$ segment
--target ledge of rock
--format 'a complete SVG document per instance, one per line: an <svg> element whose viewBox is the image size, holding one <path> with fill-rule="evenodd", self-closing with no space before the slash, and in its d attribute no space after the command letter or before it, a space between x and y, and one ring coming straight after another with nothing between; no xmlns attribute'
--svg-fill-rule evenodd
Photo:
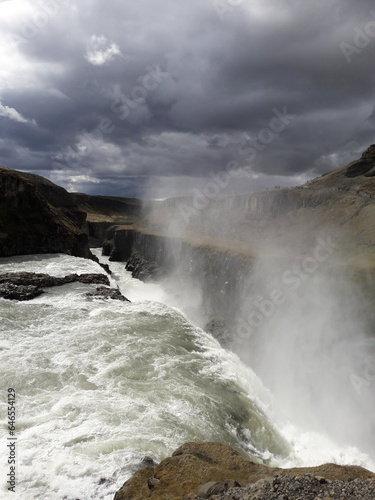
<svg viewBox="0 0 375 500"><path fill-rule="evenodd" d="M54 277L41 273L21 272L19 273L8 273L0 275L0 297L7 299L26 301L38 296L43 293L43 288L64 285L69 283L78 282L88 284L93 284L110 285L108 277L103 274L71 274L64 277Z"/></svg>
<svg viewBox="0 0 375 500"><path fill-rule="evenodd" d="M357 486L361 492L374 491L375 474L361 467L355 466L342 466L334 464L325 464L321 466L285 469L270 467L251 461L231 447L218 443L187 443L176 450L171 457L167 458L155 467L146 467L136 472L115 495L114 500L183 500L203 498L209 498L213 500L248 499L256 498L260 500L284 498L290 500L304 498L314 498L318 495L311 495L316 490L319 495L325 485L332 492L321 498L352 498L350 497L334 496L335 491L346 491ZM301 491L305 486L310 493ZM364 497L368 499L375 498L374 496ZM280 488L280 496L276 489ZM245 488L239 488L238 484Z"/></svg>

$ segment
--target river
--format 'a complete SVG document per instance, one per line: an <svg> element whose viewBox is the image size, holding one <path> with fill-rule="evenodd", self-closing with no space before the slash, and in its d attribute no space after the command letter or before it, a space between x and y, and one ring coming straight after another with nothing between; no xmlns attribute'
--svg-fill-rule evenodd
<svg viewBox="0 0 375 500"><path fill-rule="evenodd" d="M161 285L143 283L132 278L121 263L110 263L113 271L112 286L118 286L131 303L111 300L89 299L85 295L96 286L77 283L46 289L45 293L29 302L19 302L0 299L0 384L2 388L0 438L2 453L1 465L2 497L24 500L40 499L57 500L111 500L116 491L145 460L152 459L157 462L169 455L186 441L218 441L241 448L252 458L269 464L283 466L315 465L326 461L362 465L375 471L375 463L356 447L337 445L326 436L300 429L291 421L281 417L272 394L259 377L232 352L226 350L209 334L194 325L184 313L172 305L174 300ZM105 273L96 262L65 255L34 255L0 259L0 272L30 271L62 276L72 273ZM8 456L7 391L9 387L16 391L16 493L8 492L7 475L9 471Z"/></svg>

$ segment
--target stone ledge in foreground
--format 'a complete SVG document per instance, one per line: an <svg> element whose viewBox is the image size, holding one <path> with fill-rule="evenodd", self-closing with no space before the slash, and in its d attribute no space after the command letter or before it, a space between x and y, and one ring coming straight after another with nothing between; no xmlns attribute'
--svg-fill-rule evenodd
<svg viewBox="0 0 375 500"><path fill-rule="evenodd" d="M291 500L298 498L311 498L308 494L293 496L292 487L288 481L283 481L285 477L294 477L294 484L298 481L308 484L313 482L317 487L317 480L322 486L330 484L329 481L343 481L342 489L346 488L348 481L355 485L354 480L371 480L364 484L374 488L375 474L359 466L342 466L334 464L326 464L315 467L309 467L285 469L269 467L250 461L233 448L219 443L207 443L187 443L176 450L171 457L167 458L155 467L146 467L136 472L116 493L114 500L185 500L198 498L198 490L208 482L217 483L222 486L226 480L229 488L234 485L233 480L243 487L261 480L267 481L256 485L266 489L268 483L274 485L274 481L284 482L291 491L285 498ZM227 493L217 495L211 497L209 488L205 488L207 493L199 498L209 498L213 500L250 499L256 498L260 500L279 498L273 489L268 492L274 496L259 496L260 490L252 495L250 490L242 492L237 488L228 489ZM331 498L341 498L332 496Z"/></svg>

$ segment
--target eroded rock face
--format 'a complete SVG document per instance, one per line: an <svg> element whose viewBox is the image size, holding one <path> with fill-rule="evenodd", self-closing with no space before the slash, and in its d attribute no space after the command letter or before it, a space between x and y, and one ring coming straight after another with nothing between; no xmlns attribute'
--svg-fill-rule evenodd
<svg viewBox="0 0 375 500"><path fill-rule="evenodd" d="M134 233L133 229L126 226L116 225L112 225L108 230L106 234L106 239L103 243L103 255L110 257L109 261L124 261L128 260L130 256L134 238Z"/></svg>
<svg viewBox="0 0 375 500"><path fill-rule="evenodd" d="M348 482L359 480L364 482L363 488L371 487L375 479L375 474L363 468L355 466L341 466L333 464L327 464L316 467L284 469L268 467L264 465L250 461L233 448L219 443L187 443L176 450L172 456L167 458L155 467L146 467L136 472L131 479L126 482L116 494L114 500L168 500L206 498L221 500L255 498L249 495L249 491L239 492L244 496L236 496L239 484L243 487L249 484L253 485L257 483L255 488L259 494L261 490L268 491L276 485L281 485L285 482L285 490L298 491L303 483L315 488L326 485L330 481L337 481L331 488L346 488ZM280 497L292 500L297 497ZM289 483L283 478L291 478ZM265 497L260 498L268 499L277 497ZM302 498L311 498L306 495ZM221 495L220 491L226 492ZM228 495L233 492L233 496Z"/></svg>
<svg viewBox="0 0 375 500"><path fill-rule="evenodd" d="M39 176L21 172L17 172L0 166L0 257L25 254L48 253L65 253L81 257L89 257L88 238L84 226L86 217L86 213L78 209L69 193L62 188Z"/></svg>

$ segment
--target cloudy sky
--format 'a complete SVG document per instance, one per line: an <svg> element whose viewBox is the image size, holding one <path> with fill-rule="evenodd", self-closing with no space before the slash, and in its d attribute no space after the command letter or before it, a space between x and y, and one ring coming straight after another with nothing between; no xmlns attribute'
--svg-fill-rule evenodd
<svg viewBox="0 0 375 500"><path fill-rule="evenodd" d="M296 185L355 159L374 139L374 88L375 4L369 0L315 0L309 3L298 0L173 0L2 0L0 4L0 165L40 174L72 191L123 196L161 196L184 194L214 178L221 179L227 191L241 192L268 187Z"/></svg>

